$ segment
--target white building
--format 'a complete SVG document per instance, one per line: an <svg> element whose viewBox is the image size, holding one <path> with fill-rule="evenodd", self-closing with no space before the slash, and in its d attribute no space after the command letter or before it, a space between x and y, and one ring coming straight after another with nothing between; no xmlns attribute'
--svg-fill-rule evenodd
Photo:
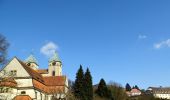
<svg viewBox="0 0 170 100"><path fill-rule="evenodd" d="M133 88L135 89L130 90L132 91L127 91L126 94L131 97L132 96L137 96L141 95L141 91L137 89Z"/></svg>
<svg viewBox="0 0 170 100"><path fill-rule="evenodd" d="M170 87L150 87L147 89L147 93L148 93L152 94L155 98L168 99L170 99Z"/></svg>
<svg viewBox="0 0 170 100"><path fill-rule="evenodd" d="M64 99L65 97L65 95L68 89L68 82L67 77L62 75L62 63L57 54L56 52L51 59L49 61L48 69L39 69L38 63L37 62L34 56L32 55L27 58L25 62L22 61L15 57L0 71L0 77L1 75L0 82L0 100L13 100L11 99L18 100L50 100L54 97Z"/></svg>

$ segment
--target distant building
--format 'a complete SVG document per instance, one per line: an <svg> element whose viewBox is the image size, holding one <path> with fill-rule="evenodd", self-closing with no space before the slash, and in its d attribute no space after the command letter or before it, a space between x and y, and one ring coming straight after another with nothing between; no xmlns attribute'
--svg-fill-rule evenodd
<svg viewBox="0 0 170 100"><path fill-rule="evenodd" d="M25 60L27 61L22 61L15 57L0 71L0 100L50 100L55 97L56 98L60 98L60 100L64 100L65 98L65 93L67 92L68 88L68 82L67 77L62 75L62 63L57 54L58 53L55 53L52 58L50 58L48 66L48 69L39 69L39 65L38 65L37 61L33 55L31 55Z"/></svg>
<svg viewBox="0 0 170 100"><path fill-rule="evenodd" d="M149 87L147 90L147 94L151 93L149 94L151 94L156 98L166 99L170 99L170 87Z"/></svg>
<svg viewBox="0 0 170 100"><path fill-rule="evenodd" d="M141 91L137 89L133 88L135 89L130 90L132 91L127 91L126 93L129 97L133 96L137 96L141 95Z"/></svg>

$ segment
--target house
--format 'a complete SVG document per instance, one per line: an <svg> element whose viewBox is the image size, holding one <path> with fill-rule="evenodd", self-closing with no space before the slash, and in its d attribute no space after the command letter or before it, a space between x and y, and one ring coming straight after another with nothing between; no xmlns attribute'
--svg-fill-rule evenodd
<svg viewBox="0 0 170 100"><path fill-rule="evenodd" d="M170 99L170 87L149 87L146 92L148 93L146 94L151 94L156 98L166 99Z"/></svg>
<svg viewBox="0 0 170 100"><path fill-rule="evenodd" d="M127 91L126 93L129 97L133 96L137 96L141 95L141 91L135 88L134 87L131 91Z"/></svg>
<svg viewBox="0 0 170 100"><path fill-rule="evenodd" d="M33 55L31 55L24 61L22 61L16 57L14 57L5 67L4 66L0 72L0 100L47 100L52 100L52 98L56 98L61 100L65 100L65 97L68 90L68 80L66 76L62 75L62 63L57 54L56 52L50 59L48 63L48 68L46 69L39 69L39 66L36 59Z"/></svg>

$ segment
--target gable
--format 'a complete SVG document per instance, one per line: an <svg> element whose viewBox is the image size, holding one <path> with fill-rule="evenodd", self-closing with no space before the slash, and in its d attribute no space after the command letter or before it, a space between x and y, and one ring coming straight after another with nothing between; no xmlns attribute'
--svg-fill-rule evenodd
<svg viewBox="0 0 170 100"><path fill-rule="evenodd" d="M10 72L15 70L16 72L16 77L29 77L30 75L28 73L23 67L20 63L17 58L13 58L1 71L1 76L4 71L7 73L11 73Z"/></svg>

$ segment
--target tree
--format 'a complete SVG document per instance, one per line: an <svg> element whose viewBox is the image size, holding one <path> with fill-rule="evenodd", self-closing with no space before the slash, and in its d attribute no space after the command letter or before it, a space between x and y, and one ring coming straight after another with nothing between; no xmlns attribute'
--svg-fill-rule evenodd
<svg viewBox="0 0 170 100"><path fill-rule="evenodd" d="M68 80L68 91L66 93L66 100L77 100L75 97L73 89L74 90L73 88L74 84L74 82L70 80Z"/></svg>
<svg viewBox="0 0 170 100"><path fill-rule="evenodd" d="M16 85L18 84L19 85L17 82L17 84L15 83L14 80L15 74L11 73L11 71L7 71L3 69L3 70L0 71L0 83L3 84L5 83L3 82L14 82L14 83L13 86L3 86L5 85L1 86L0 85L0 89L1 91L0 92L3 92L1 95L0 93L0 100L12 100L12 95L18 95L14 92L11 91L16 88L14 88L15 86ZM5 93L7 95L2 94ZM9 92L10 91L12 92Z"/></svg>
<svg viewBox="0 0 170 100"><path fill-rule="evenodd" d="M1 33L0 35L0 63L1 65L5 64L7 60L6 61L7 54L7 50L9 46L9 44L6 39Z"/></svg>
<svg viewBox="0 0 170 100"><path fill-rule="evenodd" d="M135 84L134 88L140 90L138 86L136 85Z"/></svg>
<svg viewBox="0 0 170 100"><path fill-rule="evenodd" d="M85 94L84 96L85 93L84 88L83 84L84 86L84 74L81 64L80 67L77 73L76 74L76 79L73 87L74 89L74 94L76 98L81 100L85 100Z"/></svg>
<svg viewBox="0 0 170 100"><path fill-rule="evenodd" d="M108 87L111 92L113 100L126 100L127 98L126 92L124 88L119 84L114 82L110 82L108 86Z"/></svg>
<svg viewBox="0 0 170 100"><path fill-rule="evenodd" d="M105 80L102 78L100 81L97 89L96 92L100 97L105 98L111 98L111 93L107 87Z"/></svg>
<svg viewBox="0 0 170 100"><path fill-rule="evenodd" d="M131 87L128 82L125 87L126 87L126 91L131 91Z"/></svg>
<svg viewBox="0 0 170 100"><path fill-rule="evenodd" d="M85 73L84 80L84 84L85 96L87 100L93 100L93 90L92 77L90 72L88 68L87 69Z"/></svg>

